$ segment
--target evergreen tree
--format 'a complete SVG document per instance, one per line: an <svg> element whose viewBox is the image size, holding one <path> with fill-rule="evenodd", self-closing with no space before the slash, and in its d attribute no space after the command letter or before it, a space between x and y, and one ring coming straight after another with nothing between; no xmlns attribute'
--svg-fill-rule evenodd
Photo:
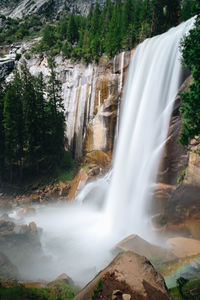
<svg viewBox="0 0 200 300"><path fill-rule="evenodd" d="M196 7L197 1L195 0L186 0L182 1L181 18L182 21L184 21L190 18L196 14Z"/></svg>
<svg viewBox="0 0 200 300"><path fill-rule="evenodd" d="M166 0L153 0L153 14L152 19L151 32L151 36L153 36L162 33L163 31L164 26L165 22L164 9L166 2Z"/></svg>
<svg viewBox="0 0 200 300"><path fill-rule="evenodd" d="M123 6L122 14L122 18L121 23L123 36L124 35L127 33L128 28L131 23L133 23L134 19L133 20L134 15L133 17L134 10L133 3L131 0L126 0Z"/></svg>
<svg viewBox="0 0 200 300"><path fill-rule="evenodd" d="M16 74L15 81L9 85L6 91L4 101L4 105L3 118L5 134L5 162L6 166L9 170L10 176L10 182L14 181L13 180L14 172L14 167L21 165L21 162L23 154L23 143L22 110L22 104L21 99L19 96L19 90L17 90L14 82L18 84L19 77L18 79L19 74Z"/></svg>
<svg viewBox="0 0 200 300"><path fill-rule="evenodd" d="M166 1L167 11L165 29L166 30L170 28L171 27L177 26L180 22L180 0L176 0L170 1L172 0L168 0Z"/></svg>
<svg viewBox="0 0 200 300"><path fill-rule="evenodd" d="M48 24L48 25L45 26L42 32L43 41L44 45L47 45L49 47L53 46L55 43L54 27Z"/></svg>
<svg viewBox="0 0 200 300"><path fill-rule="evenodd" d="M77 41L78 41L78 29L76 24L75 19L73 14L72 13L69 17L67 32L67 38L69 42L73 44L74 43Z"/></svg>
<svg viewBox="0 0 200 300"><path fill-rule="evenodd" d="M61 39L66 39L68 27L68 23L66 19L62 19L58 25L57 28L57 37Z"/></svg>
<svg viewBox="0 0 200 300"><path fill-rule="evenodd" d="M40 73L38 77L34 78L33 77L34 82L35 92L36 107L38 127L37 138L38 149L37 154L37 161L38 169L41 163L41 162L45 161L46 154L48 146L47 141L46 128L47 130L48 126L46 114L46 105L47 105L46 101L44 97L45 91L45 85L42 73Z"/></svg>
<svg viewBox="0 0 200 300"><path fill-rule="evenodd" d="M55 62L51 57L48 62L49 62L49 66L51 70L51 73L49 78L48 87L48 92L47 96L48 100L48 105L47 109L48 113L48 123L49 129L48 133L49 153L50 157L53 158L52 164L61 161L64 153L64 132L65 128L64 123L65 118L64 117L64 110L63 101L61 95L62 90L61 83L57 78L55 70Z"/></svg>
<svg viewBox="0 0 200 300"><path fill-rule="evenodd" d="M99 34L100 30L100 12L99 5L100 4L96 3L94 11L92 15L91 22L90 33L93 38L94 36Z"/></svg>
<svg viewBox="0 0 200 300"><path fill-rule="evenodd" d="M71 57L73 48L71 43L67 41L66 41L63 46L62 49L62 53L64 57L69 58Z"/></svg>
<svg viewBox="0 0 200 300"><path fill-rule="evenodd" d="M106 34L105 47L105 52L111 57L115 55L121 48L121 23L120 25L121 17L121 12L118 10L116 4L113 9L112 17L109 25L109 29L107 35Z"/></svg>
<svg viewBox="0 0 200 300"><path fill-rule="evenodd" d="M190 147L191 140L194 140L195 143L199 144L200 138L200 4L198 4L196 9L197 9L198 16L195 24L195 28L191 30L189 35L185 39L182 44L183 49L182 53L184 66L190 69L193 77L193 82L190 86L189 90L182 94L181 98L182 102L181 109L181 115L183 119L183 129L180 136L180 143L185 146Z"/></svg>
<svg viewBox="0 0 200 300"><path fill-rule="evenodd" d="M41 148L40 139L41 141L41 131L40 116L41 112L40 107L37 102L38 98L39 98L36 92L35 87L35 82L34 78L30 73L25 63L22 69L22 84L23 88L22 92L23 108L24 120L25 140L26 158L28 165L32 166L33 170L35 170L38 174L39 170L39 163Z"/></svg>

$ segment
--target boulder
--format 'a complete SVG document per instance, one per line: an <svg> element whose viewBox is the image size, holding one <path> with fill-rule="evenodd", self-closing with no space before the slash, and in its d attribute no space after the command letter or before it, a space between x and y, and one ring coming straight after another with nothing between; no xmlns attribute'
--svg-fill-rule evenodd
<svg viewBox="0 0 200 300"><path fill-rule="evenodd" d="M91 152L86 155L84 160L86 164L92 163L97 165L101 167L105 167L111 164L111 159L109 155L103 151L99 150L96 150Z"/></svg>
<svg viewBox="0 0 200 300"><path fill-rule="evenodd" d="M70 191L68 197L70 200L74 200L76 197L79 191L83 188L87 181L88 177L87 173L84 169L80 169L76 176L75 177L72 182Z"/></svg>
<svg viewBox="0 0 200 300"><path fill-rule="evenodd" d="M28 206L24 208L17 213L18 216L21 217L29 216L35 213L35 209L31 206Z"/></svg>
<svg viewBox="0 0 200 300"><path fill-rule="evenodd" d="M8 59L6 60L0 59L0 79L7 77L5 76L7 75L14 69L15 63L14 59Z"/></svg>
<svg viewBox="0 0 200 300"><path fill-rule="evenodd" d="M9 221L0 220L0 236L3 236L8 235L13 232L15 225L13 222Z"/></svg>
<svg viewBox="0 0 200 300"><path fill-rule="evenodd" d="M101 171L101 168L97 166L96 166L92 168L91 168L87 174L89 178L92 178L96 176L100 175Z"/></svg>
<svg viewBox="0 0 200 300"><path fill-rule="evenodd" d="M54 286L55 286L60 283L64 283L70 285L74 285L74 284L73 280L66 274L64 273L59 276L53 281L47 284L49 285L46 285L50 288Z"/></svg>
<svg viewBox="0 0 200 300"><path fill-rule="evenodd" d="M200 254L200 241L194 239L181 237L174 237L176 238L171 238L167 240L167 244L172 253L178 257L178 258L182 258L194 256Z"/></svg>
<svg viewBox="0 0 200 300"><path fill-rule="evenodd" d="M35 266L38 261L38 257L42 256L43 254L40 241L40 237L39 235L40 231L34 222L32 222L28 225L16 225L15 223L8 221L0 221L0 251L7 254L8 258L19 268L20 273L25 264L29 265L33 264Z"/></svg>
<svg viewBox="0 0 200 300"><path fill-rule="evenodd" d="M75 298L75 300L85 300L92 299L93 296L95 300L103 299L109 299L154 300L165 300L170 299L164 280L160 274L158 273L147 259L133 252L130 251L119 254L111 263L111 264L98 274Z"/></svg>
<svg viewBox="0 0 200 300"><path fill-rule="evenodd" d="M6 255L0 252L0 281L5 281L10 280L8 281L17 280L15 279L19 278L19 273L17 267L11 263L11 262L7 257Z"/></svg>
<svg viewBox="0 0 200 300"><path fill-rule="evenodd" d="M146 241L137 235L131 235L126 238L116 245L116 249L119 251L133 251L138 254L146 257L151 260L151 259L154 260L155 258L159 260L159 259L165 262L171 261L176 259L176 256L167 249L154 245Z"/></svg>

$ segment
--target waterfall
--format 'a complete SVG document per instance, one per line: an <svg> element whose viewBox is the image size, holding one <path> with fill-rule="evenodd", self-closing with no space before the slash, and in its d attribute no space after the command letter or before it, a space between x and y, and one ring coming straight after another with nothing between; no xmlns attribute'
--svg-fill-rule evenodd
<svg viewBox="0 0 200 300"><path fill-rule="evenodd" d="M146 238L148 221L146 209L151 198L151 192L156 179L156 175L161 154L168 130L174 100L181 82L182 73L179 49L180 42L183 37L193 26L194 18L165 33L145 41L137 47L130 67L124 95L122 102L122 114L120 118L120 129L117 144L114 155L114 165L112 171L104 177L86 186L80 193L75 203L41 207L36 207L36 215L26 217L27 224L33 221L43 229L41 236L41 242L48 259L45 264L40 263L27 265L20 266L21 273L27 279L37 280L39 273L41 278L51 280L62 273L66 273L79 284L83 285L93 278L96 273L111 261L113 257L112 248L125 236L134 232Z"/></svg>
<svg viewBox="0 0 200 300"><path fill-rule="evenodd" d="M186 33L192 28L194 22L193 18L161 35L146 40L141 44L137 48L130 66L123 102L123 110L121 118L120 131L114 158L113 175L106 199L106 212L111 225L125 235L132 233L144 234L143 230L146 222L146 209L151 198L153 186L156 180L156 176L159 162L167 134L174 101L181 83L182 76L181 57L179 49L181 40Z"/></svg>

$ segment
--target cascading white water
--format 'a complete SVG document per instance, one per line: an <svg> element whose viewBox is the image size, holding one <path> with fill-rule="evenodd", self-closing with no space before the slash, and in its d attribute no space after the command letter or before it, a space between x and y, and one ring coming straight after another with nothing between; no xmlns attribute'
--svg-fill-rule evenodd
<svg viewBox="0 0 200 300"><path fill-rule="evenodd" d="M195 19L191 19L166 33L146 40L138 46L134 55L129 72L123 106L123 111L120 128L120 132L115 155L114 163L113 176L106 200L106 211L112 226L118 229L122 234L126 235L133 232L144 236L143 230L145 223L145 208L150 200L151 190L156 179L157 170L161 154L167 134L170 118L175 97L181 82L182 75L181 58L179 50L181 38L186 35L193 25Z"/></svg>
<svg viewBox="0 0 200 300"><path fill-rule="evenodd" d="M26 278L39 278L52 279L64 272L70 276L77 282L84 284L94 276L112 257L111 250L118 241L130 233L137 233L144 236L145 214L145 208L149 199L150 189L155 181L158 164L167 133L174 99L179 88L181 75L181 66L179 48L180 40L190 29L193 25L195 19L191 19L166 33L143 42L137 49L130 67L123 104L123 113L120 126L119 136L116 149L111 182L109 177L101 179L87 186L80 192L77 203L51 207L38 207L35 216L26 218L27 223L35 221L37 225L44 229L41 237L44 250L49 256L46 266L36 264L29 266L22 266L20 270ZM104 198L100 200L103 204L99 205L99 195ZM91 200L84 203L85 198ZM90 204L92 198L93 205Z"/></svg>

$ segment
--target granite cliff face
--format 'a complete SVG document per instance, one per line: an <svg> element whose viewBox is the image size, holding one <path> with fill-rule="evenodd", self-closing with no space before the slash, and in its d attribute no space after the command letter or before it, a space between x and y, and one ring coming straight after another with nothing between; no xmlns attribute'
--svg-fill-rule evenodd
<svg viewBox="0 0 200 300"><path fill-rule="evenodd" d="M5 0L0 1L0 10L1 14L8 16L12 18L21 18L24 16L35 14L35 13L40 15L45 14L49 11L51 16L55 16L59 13L64 10L67 12L74 12L83 15L87 15L91 6L98 2L102 6L105 4L106 0L95 0L91 1L87 0L35 0L21 0L15 1L11 0L7 1Z"/></svg>
<svg viewBox="0 0 200 300"><path fill-rule="evenodd" d="M127 69L131 56L130 52L123 52L112 60L105 57L101 58L99 64L91 64L87 65L79 63L73 63L68 60L64 60L60 55L56 59L56 71L60 80L62 81L62 88L64 101L66 124L66 148L71 151L75 158L80 158L86 153L96 150L101 150L105 152L112 153L114 142L117 132L120 101L125 77ZM37 57L27 61L27 65L31 73L36 75L42 72L47 79L49 72L47 58L40 59Z"/></svg>
<svg viewBox="0 0 200 300"><path fill-rule="evenodd" d="M195 150L199 149L199 145L193 145L190 152L187 152L178 142L179 135L181 131L181 126L182 122L179 111L180 103L180 96L178 95L176 99L169 129L167 142L164 151L160 166L158 177L158 184L157 184L154 198L155 204L155 212L159 213L153 217L153 221L158 230L173 234L178 232L187 236L191 236L200 240L200 195L200 158L199 154L195 153ZM192 80L191 76L185 80L179 91L183 92L187 90Z"/></svg>

